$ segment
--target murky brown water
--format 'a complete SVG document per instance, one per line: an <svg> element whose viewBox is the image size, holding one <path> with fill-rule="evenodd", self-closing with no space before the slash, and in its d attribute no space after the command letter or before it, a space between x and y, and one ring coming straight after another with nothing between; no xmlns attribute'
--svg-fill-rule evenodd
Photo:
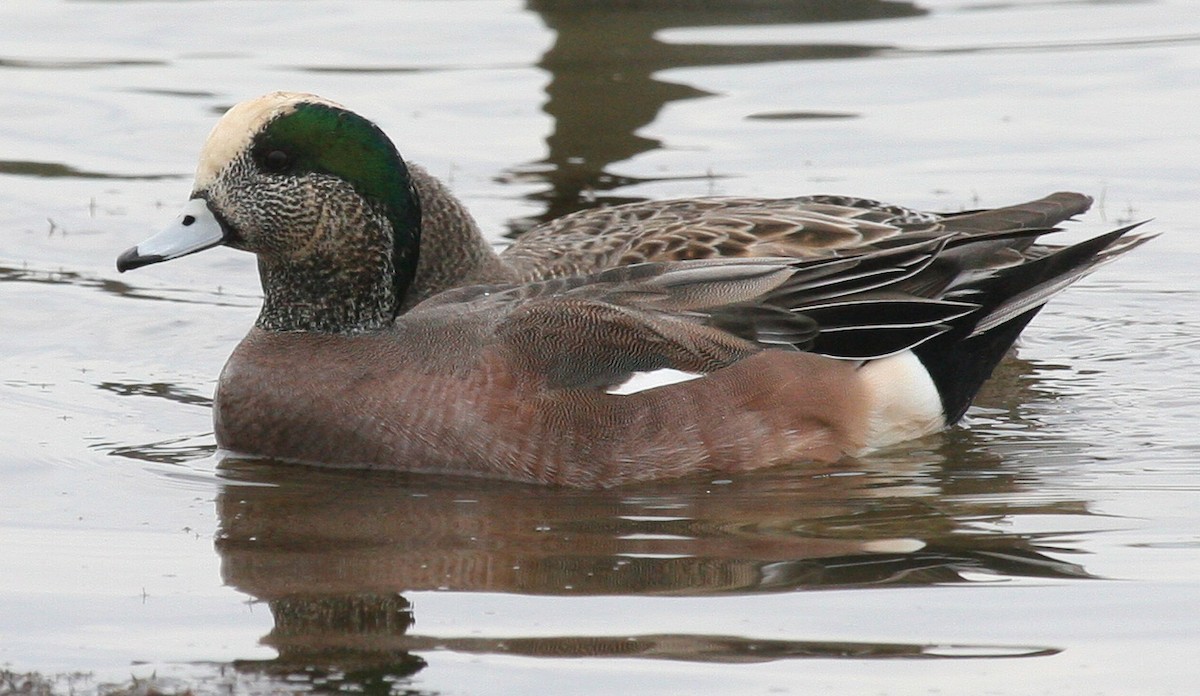
<svg viewBox="0 0 1200 696"><path fill-rule="evenodd" d="M1200 297L1196 104L1200 97L1200 17L1190 2L696 2L676 11L636 9L674 3L458 2L39 2L0 6L0 318L0 668L38 672L60 691L85 692L157 673L166 688L213 692L358 689L376 693L1191 693L1200 674L1200 465ZM257 282L249 256L220 250L122 277L113 258L170 220L187 193L198 147L218 114L233 103L271 89L302 89L330 96L379 121L406 155L450 181L498 242L534 222L597 203L684 195L849 193L939 210L1008 203L1067 188L1097 195L1097 207L1075 226L1078 236L1147 216L1164 236L1064 295L1035 321L962 428L860 461L774 470L728 480L698 478L593 494L453 479L326 472L214 458L208 401L218 370L257 312Z"/></svg>

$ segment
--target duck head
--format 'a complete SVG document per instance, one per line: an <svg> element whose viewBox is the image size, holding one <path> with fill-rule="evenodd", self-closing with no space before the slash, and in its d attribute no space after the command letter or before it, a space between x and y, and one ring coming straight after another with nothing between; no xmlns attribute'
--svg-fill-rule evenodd
<svg viewBox="0 0 1200 696"><path fill-rule="evenodd" d="M265 299L256 325L265 330L344 333L375 330L390 325L399 312L416 272L420 242L420 205L407 166L388 137L372 122L329 100L308 94L277 92L234 106L218 121L202 149L191 196L176 221L166 229L120 255L116 266L121 272L223 245L256 254Z"/></svg>

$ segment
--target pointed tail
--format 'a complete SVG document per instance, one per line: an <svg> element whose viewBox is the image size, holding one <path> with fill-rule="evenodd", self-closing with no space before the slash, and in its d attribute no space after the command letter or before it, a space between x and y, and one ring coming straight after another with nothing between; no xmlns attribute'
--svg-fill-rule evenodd
<svg viewBox="0 0 1200 696"><path fill-rule="evenodd" d="M1053 296L1099 267L1151 239L1155 235L1129 235L1141 222L1073 245L1060 247L1034 246L1023 262L977 274L967 274L959 278L943 295L944 299L971 302L980 306L978 310L951 323L950 330L912 349L930 375L940 395L947 424L954 423L962 417L977 392L1029 322Z"/></svg>

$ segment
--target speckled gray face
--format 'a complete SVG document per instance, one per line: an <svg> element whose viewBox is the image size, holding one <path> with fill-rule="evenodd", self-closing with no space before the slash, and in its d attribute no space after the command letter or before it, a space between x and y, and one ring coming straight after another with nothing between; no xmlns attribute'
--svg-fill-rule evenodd
<svg viewBox="0 0 1200 696"><path fill-rule="evenodd" d="M308 95L277 93L233 107L216 126L202 150L192 197L178 221L167 230L122 255L117 267L126 270L192 253L221 243L257 254L265 298L259 326L270 329L303 329L340 332L379 328L394 319L415 272L419 247L420 211L405 165L389 140L374 124L331 102Z"/></svg>
<svg viewBox="0 0 1200 696"><path fill-rule="evenodd" d="M263 258L299 260L314 252L313 245L321 241L320 235L330 232L320 221L332 213L331 208L343 210L351 206L348 201L354 201L353 207L367 207L366 203L349 183L332 176L309 171L269 171L253 159L252 150L243 150L222 169L206 186L193 191L194 199L204 199L226 230L225 244L233 248L251 252Z"/></svg>

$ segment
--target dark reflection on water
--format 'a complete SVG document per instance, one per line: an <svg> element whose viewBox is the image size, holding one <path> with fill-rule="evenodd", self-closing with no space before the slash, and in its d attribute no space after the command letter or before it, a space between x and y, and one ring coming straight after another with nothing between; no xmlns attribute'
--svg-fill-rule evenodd
<svg viewBox="0 0 1200 696"><path fill-rule="evenodd" d="M161 464L184 465L197 460L212 457L216 451L216 446L211 441L211 432L201 435L176 437L160 441L129 446L105 442L92 445L93 449L104 451L113 456L118 456L139 461Z"/></svg>
<svg viewBox="0 0 1200 696"><path fill-rule="evenodd" d="M101 59L28 59L0 58L0 68L17 69L31 69L55 71L70 70L91 70L111 68L138 67L157 67L169 65L166 61L154 60L128 59L105 60Z"/></svg>
<svg viewBox="0 0 1200 696"><path fill-rule="evenodd" d="M96 386L101 390L110 392L120 396L146 396L164 399L181 404L211 407L213 402L209 396L198 394L176 385L161 382L147 383L121 382L101 382Z"/></svg>
<svg viewBox="0 0 1200 696"><path fill-rule="evenodd" d="M911 55L995 53L1039 53L1043 52L1060 53L1064 52L1146 48L1158 46L1185 45L1200 45L1200 34L1193 33L1133 38L1068 40L1063 41L1032 43L999 43L993 44L927 48L896 48L888 53L895 56Z"/></svg>
<svg viewBox="0 0 1200 696"><path fill-rule="evenodd" d="M0 174L37 177L42 178L100 179L113 180L148 180L185 179L188 175L174 174L158 174L130 175L89 171L82 170L62 163L15 160L0 160Z"/></svg>
<svg viewBox="0 0 1200 696"><path fill-rule="evenodd" d="M547 181L549 188L530 197L545 204L545 212L533 220L512 223L514 232L599 202L616 203L635 200L607 193L639 181L610 171L612 164L661 147L660 141L638 134L671 101L709 96L709 92L658 78L657 73L668 68L715 66L787 61L863 57L889 47L822 44L678 44L662 42L656 35L663 30L680 27L769 25L911 17L926 13L914 3L871 0L855 0L834 3L814 0L727 2L692 1L566 2L559 0L532 0L527 4L555 33L555 42L537 64L551 75L544 111L553 118L554 129L547 139L548 157L512 171L512 176ZM687 178L702 178L708 175L697 173Z"/></svg>
<svg viewBox="0 0 1200 696"><path fill-rule="evenodd" d="M927 482L916 495L881 475L862 475L849 465L810 476L781 471L718 484L684 481L621 493L560 491L469 480L332 472L251 463L226 459L227 475L255 485L226 484L217 501L221 525L218 544L230 583L262 599L308 593L312 588L349 593L424 590L482 591L553 595L636 594L693 595L960 582L964 573L990 573L998 576L1085 577L1080 566L1045 556L1034 538L976 531L976 525L1012 514L1077 514L1084 511L1072 502L1013 503L1007 499L947 500L929 494ZM1001 487L991 478L991 493Z"/></svg>
<svg viewBox="0 0 1200 696"><path fill-rule="evenodd" d="M875 644L688 634L479 638L411 635L413 614L404 593L436 590L551 596L703 596L941 585L1019 578L1090 578L1059 539L998 531L994 523L1020 515L1087 515L1082 502L1028 498L1034 483L1003 474L1004 463L981 452L966 462L951 438L931 449L871 462L847 462L840 466L770 471L731 480L690 479L612 491L584 492L464 479L321 470L228 458L221 465L225 480L216 502L219 526L216 544L225 582L269 605L276 627L263 641L280 652L278 660L245 664L247 669L296 671L305 665L350 672L368 665L401 671L421 668L413 654L431 650L561 657L634 657L717 662L740 662L812 657L1014 657L1052 654L1052 646ZM986 492L968 493L983 488L974 472L988 472Z"/></svg>
<svg viewBox="0 0 1200 696"><path fill-rule="evenodd" d="M126 90L131 93L138 94L161 96L185 98L210 99L219 96L216 92L197 90L191 90L160 88L139 87Z"/></svg>
<svg viewBox="0 0 1200 696"><path fill-rule="evenodd" d="M415 622L410 603L400 595L365 594L348 596L294 596L267 601L276 626L261 642L277 650L279 656L270 660L244 660L234 663L239 670L284 678L293 683L302 680L322 691L354 691L391 693L397 680L413 676L428 664L416 653L447 650L465 654L500 655L540 658L629 658L734 664L759 663L777 660L809 658L888 659L941 659L1041 657L1059 653L1057 648L1030 646L991 646L754 639L737 636L682 634L595 636L554 636L487 638L442 638L407 634Z"/></svg>
<svg viewBox="0 0 1200 696"><path fill-rule="evenodd" d="M154 441L134 444L104 440L90 444L89 448L114 456L138 461L186 467L190 469L199 461L213 457L217 450L210 431L202 434L178 435ZM102 381L96 385L100 390L124 397L149 397L179 404L207 409L211 408L213 401L209 395L197 393L191 389L180 385L161 382L142 383L130 382Z"/></svg>
<svg viewBox="0 0 1200 696"><path fill-rule="evenodd" d="M23 267L0 266L0 283L13 282L63 285L94 289L109 294L125 298L227 307L258 306L260 299L257 295L252 296L190 288L150 288L138 287L116 279L89 273L61 269L53 270Z"/></svg>
<svg viewBox="0 0 1200 696"><path fill-rule="evenodd" d="M859 115L853 113L833 112L793 111L773 111L750 114L746 118L750 120L781 121L798 120L841 119L855 118Z"/></svg>
<svg viewBox="0 0 1200 696"><path fill-rule="evenodd" d="M612 165L663 147L663 142L640 134L670 102L714 96L694 86L663 80L659 74L666 69L885 56L893 58L939 54L1054 52L1200 43L1200 35L1188 34L1136 38L930 47L910 47L878 44L799 43L664 43L659 32L673 28L719 26L727 27L874 20L922 16L929 12L915 3L865 0L832 3L818 0L715 2L700 0L681 2L642 0L623 2L576 2L565 0L529 0L528 5L556 35L554 43L537 64L551 76L544 110L553 120L553 129L546 139L548 154L544 159L511 168L507 178L545 182L548 187L527 196L544 205L544 212L536 216L510 222L510 234L517 235L535 225L596 204L617 204L641 199L613 193L621 188L651 180L616 173ZM755 120L798 120L855 118L855 113L795 110L746 115ZM698 172L672 175L670 179L718 179L729 174ZM798 71L796 92L802 93L802 73Z"/></svg>

